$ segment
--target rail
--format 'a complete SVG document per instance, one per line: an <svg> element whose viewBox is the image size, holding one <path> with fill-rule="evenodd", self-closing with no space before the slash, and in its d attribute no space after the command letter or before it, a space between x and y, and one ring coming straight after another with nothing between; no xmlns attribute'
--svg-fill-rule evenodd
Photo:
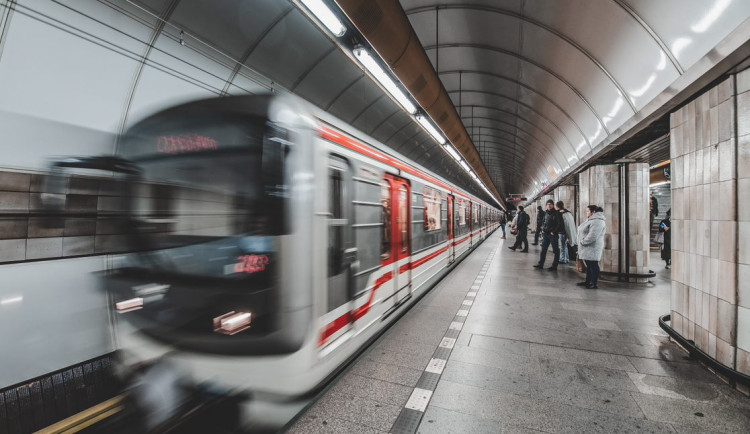
<svg viewBox="0 0 750 434"><path fill-rule="evenodd" d="M726 377L732 382L750 386L750 376L747 375L728 367L722 364L697 347L693 341L686 339L674 330L671 326L667 324L671 319L671 315L667 314L659 317L659 326L673 339L683 347L688 350L690 356L698 359L702 362L709 366L717 373Z"/></svg>

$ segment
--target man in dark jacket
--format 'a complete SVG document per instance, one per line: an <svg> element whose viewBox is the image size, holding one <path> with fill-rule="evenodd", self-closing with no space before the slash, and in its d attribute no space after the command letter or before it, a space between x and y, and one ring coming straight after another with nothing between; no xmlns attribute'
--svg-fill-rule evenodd
<svg viewBox="0 0 750 434"><path fill-rule="evenodd" d="M544 218L542 228L542 247L540 255L539 263L533 266L536 268L543 269L546 255L549 246L551 243L554 254L553 264L547 269L552 271L556 270L559 262L560 251L559 246L559 233L564 230L564 223L561 214L554 208L554 201L550 199L546 203L547 210L544 214Z"/></svg>
<svg viewBox="0 0 750 434"><path fill-rule="evenodd" d="M541 232L544 220L545 213L541 206L538 206L537 208L535 233L534 242L532 245L538 245Z"/></svg>
<svg viewBox="0 0 750 434"><path fill-rule="evenodd" d="M524 210L523 206L518 206L518 213L516 217L516 223L517 233L516 240L513 246L508 248L514 251L522 246L523 246L522 252L528 252L528 239L527 241L528 226L530 222L530 217Z"/></svg>

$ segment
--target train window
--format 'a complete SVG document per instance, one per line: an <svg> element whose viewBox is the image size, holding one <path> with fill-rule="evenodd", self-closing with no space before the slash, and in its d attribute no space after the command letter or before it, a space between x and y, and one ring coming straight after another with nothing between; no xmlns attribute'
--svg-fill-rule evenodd
<svg viewBox="0 0 750 434"><path fill-rule="evenodd" d="M382 209L381 218L382 222L381 231L381 259L386 260L390 258L391 254L391 229L390 225L391 219L391 204L389 183L385 183L381 184L381 205Z"/></svg>
<svg viewBox="0 0 750 434"><path fill-rule="evenodd" d="M458 210L458 220L459 226L466 226L467 221L466 216L466 209L464 201L459 201Z"/></svg>
<svg viewBox="0 0 750 434"><path fill-rule="evenodd" d="M344 225L342 224L343 216L343 177L342 171L336 168L329 167L329 217L328 240L328 277L340 274L343 261L343 235Z"/></svg>
<svg viewBox="0 0 750 434"><path fill-rule="evenodd" d="M424 205L424 229L427 231L437 230L441 229L441 195L439 191L425 186L423 195Z"/></svg>

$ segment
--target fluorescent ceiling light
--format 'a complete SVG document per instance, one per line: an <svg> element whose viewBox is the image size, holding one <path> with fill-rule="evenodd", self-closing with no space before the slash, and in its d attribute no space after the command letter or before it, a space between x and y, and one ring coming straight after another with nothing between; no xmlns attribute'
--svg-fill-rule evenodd
<svg viewBox="0 0 750 434"><path fill-rule="evenodd" d="M337 37L343 36L346 32L346 28L340 20L336 16L326 5L322 0L300 0L315 17L333 34Z"/></svg>
<svg viewBox="0 0 750 434"><path fill-rule="evenodd" d="M460 161L460 165L468 172L471 172L471 168L470 167L464 160Z"/></svg>
<svg viewBox="0 0 750 434"><path fill-rule="evenodd" d="M363 48L357 48L352 51L355 56L362 64L373 76L403 107L406 111L412 114L416 114L417 108L410 100L401 90L385 71L381 68L377 61L373 58L367 50Z"/></svg>
<svg viewBox="0 0 750 434"><path fill-rule="evenodd" d="M461 161L461 157L452 145L448 144L447 143L444 147L449 154L457 161Z"/></svg>
<svg viewBox="0 0 750 434"><path fill-rule="evenodd" d="M446 141L442 135L430 121L426 116L420 114L416 116L417 121L421 124L424 129L441 145L445 143Z"/></svg>

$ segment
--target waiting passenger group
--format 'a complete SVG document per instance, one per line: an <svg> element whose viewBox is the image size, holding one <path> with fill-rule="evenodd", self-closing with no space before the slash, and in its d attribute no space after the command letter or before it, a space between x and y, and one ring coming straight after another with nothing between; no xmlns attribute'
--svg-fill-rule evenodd
<svg viewBox="0 0 750 434"><path fill-rule="evenodd" d="M541 236L541 250L539 260L534 268L543 270L548 249L551 245L554 256L551 266L547 269L553 271L557 269L559 263L567 264L571 257L577 254L577 258L581 260L586 272L586 279L577 285L596 290L600 272L599 261L601 260L604 244L605 222L602 208L595 205L589 205L585 211L587 219L576 229L574 217L564 206L562 201L555 202L551 199L546 202L546 211L539 205L537 209L536 228L533 245L538 245ZM528 252L528 246L527 235L530 218L520 205L518 211L511 224L511 234L517 234L515 243L508 248L515 251L523 246L522 252Z"/></svg>

